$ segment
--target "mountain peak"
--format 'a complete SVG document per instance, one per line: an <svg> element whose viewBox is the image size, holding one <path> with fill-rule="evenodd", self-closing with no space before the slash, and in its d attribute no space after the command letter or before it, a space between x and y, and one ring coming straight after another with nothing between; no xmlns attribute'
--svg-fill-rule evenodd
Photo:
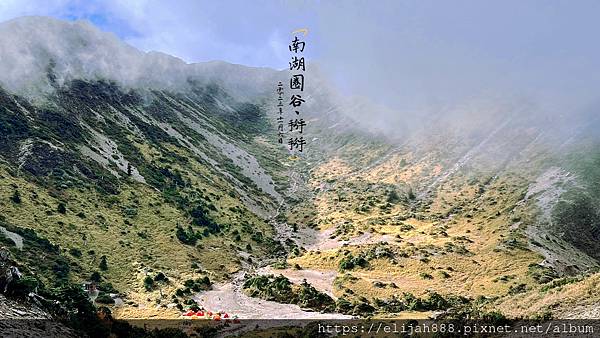
<svg viewBox="0 0 600 338"><path fill-rule="evenodd" d="M198 82L216 81L236 92L256 92L258 88L267 88L263 84L271 83L274 70L233 65L223 61L189 64L178 58L161 52L143 52L122 41L114 34L100 30L88 21L82 20L70 22L48 17L27 16L0 23L0 35L4 37L0 42L0 85L10 91L29 96L37 96L53 91L52 85L48 79L48 71L52 72L58 86L74 79L114 81L123 87L180 90L188 89L190 77Z"/></svg>
<svg viewBox="0 0 600 338"><path fill-rule="evenodd" d="M30 93L51 91L47 78L47 71L52 70L59 84L75 78L96 80L101 79L112 80L127 86L143 86L164 85L165 70L180 69L186 65L182 60L160 53L144 53L119 40L114 34L101 31L87 21L68 22L46 17L23 17L0 24L0 34L4 37L0 42L0 83L11 91ZM155 77L156 72L161 72L160 76Z"/></svg>

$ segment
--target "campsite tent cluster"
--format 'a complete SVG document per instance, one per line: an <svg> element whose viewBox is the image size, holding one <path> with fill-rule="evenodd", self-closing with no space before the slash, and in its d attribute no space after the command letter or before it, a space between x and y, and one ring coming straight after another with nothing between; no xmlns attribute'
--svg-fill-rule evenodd
<svg viewBox="0 0 600 338"><path fill-rule="evenodd" d="M212 312L204 309L200 309L197 311L190 309L182 314L182 318L195 319L204 319L218 321L224 320L227 321L239 322L238 316L232 316L225 312L220 311L218 312Z"/></svg>

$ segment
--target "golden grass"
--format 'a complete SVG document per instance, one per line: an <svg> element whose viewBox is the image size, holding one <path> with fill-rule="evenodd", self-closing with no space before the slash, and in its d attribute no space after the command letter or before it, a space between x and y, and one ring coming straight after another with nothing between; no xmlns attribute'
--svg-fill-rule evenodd
<svg viewBox="0 0 600 338"><path fill-rule="evenodd" d="M177 310L168 310L157 305L157 299L164 305L170 301L171 296L184 280L208 275L211 280L220 281L240 268L237 252L231 245L244 246L250 239L243 238L241 243L236 243L226 235L212 236L201 239L197 247L183 245L175 236L176 225L187 226L191 220L185 213L165 201L161 193L147 185L133 182L121 184L121 192L114 196L101 195L92 187L72 187L50 193L48 189L11 175L0 166L0 200L8 201L14 190L18 189L22 198L21 204L7 203L0 204L0 213L8 223L35 230L38 235L60 246L64 255L69 256L68 249L79 249L82 253L81 258L69 257L82 267L81 271L72 271L71 280L77 283L88 279L92 271L99 271L103 277L125 296L126 302L140 304L143 308L127 305L122 308L115 308L117 316L152 317L163 315L170 319ZM245 207L238 198L230 196L227 192L229 185L207 167L195 161L189 161L186 169L171 163L171 168L179 170L195 189L214 200L218 199L217 210L211 213L216 223L239 229L241 222L249 222L255 230L262 231L265 236L272 236L272 228ZM147 274L152 276L161 271L170 279L169 284L164 286L162 300L158 291L147 292L142 285ZM147 161L158 160L160 152L145 145L137 144ZM100 259L102 255L107 255L108 271L101 271L99 267ZM61 201L66 203L67 214L60 214L56 208ZM204 270L201 274L190 267L194 261ZM185 150L172 147L171 151L189 157ZM256 197L267 202L267 197ZM235 212L229 207L237 207Z"/></svg>
<svg viewBox="0 0 600 338"><path fill-rule="evenodd" d="M356 227L349 237L357 237L362 232L370 232L373 240L386 240L389 246L412 253L409 257L396 259L395 264L387 259L373 259L367 267L346 272L358 279L345 282L334 290L336 296L340 296L350 289L354 295L369 298L385 298L407 291L419 296L431 289L443 294L452 294L472 297L483 296L506 296L510 287L523 283L532 287L538 284L528 273L528 265L543 261L541 256L525 248L507 249L501 245L502 241L515 236L514 229L510 229L512 213L508 212L507 206L516 205L522 194L522 182L514 177L501 178L491 181L483 188L479 181L469 182L466 177L456 173L452 178L436 187L434 198L426 209L417 210L418 218L410 218L397 223L390 220L412 211L400 203L385 212L376 206L367 212L357 212L352 208L371 197L384 203L377 192L366 193L359 188L365 185L360 182L385 183L429 182L444 171L443 166L427 160L406 165L411 159L410 154L394 156L356 177L349 177L336 181L333 189L319 192L314 203L320 230L330 229L348 220ZM363 244L346 246L333 249L307 252L303 255L289 260L290 264L297 264L306 269L325 270L337 270L339 262L348 252L357 255L369 245L369 240ZM329 170L336 173L351 171L344 162L331 161L319 169L324 172L314 180L322 179ZM465 254L444 251L448 245L463 246L469 251ZM424 260L420 250L429 249L435 252ZM375 287L374 282L382 282L389 286ZM502 282L502 276L510 276L508 281ZM407 230L401 225L410 225L412 229ZM449 213L458 207L453 216ZM395 284L397 288L389 287L390 283ZM344 201L338 200L342 194ZM430 275L431 279L423 277Z"/></svg>
<svg viewBox="0 0 600 338"><path fill-rule="evenodd" d="M494 305L502 312L514 317L525 316L525 317L551 310L557 318L573 317L577 312L577 307L597 309L600 299L600 273L596 273L575 283L569 284L543 291L541 285L530 290L525 293L502 299ZM584 315L576 318L590 318Z"/></svg>

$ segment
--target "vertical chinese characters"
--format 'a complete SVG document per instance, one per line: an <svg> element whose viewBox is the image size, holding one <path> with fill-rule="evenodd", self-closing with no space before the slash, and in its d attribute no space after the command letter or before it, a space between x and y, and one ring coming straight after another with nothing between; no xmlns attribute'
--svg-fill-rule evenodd
<svg viewBox="0 0 600 338"><path fill-rule="evenodd" d="M290 119L288 124L290 135L288 139L288 144L290 152L303 152L306 144L303 133L306 122L302 117L301 109L302 105L305 101L302 96L305 88L305 70L306 72L305 59L303 53L306 46L306 42L300 40L296 35L289 46L289 51L293 54L289 63L289 70L292 71L289 82L289 86L291 93L289 104L292 108L295 114L294 118ZM296 137L293 133L297 133Z"/></svg>
<svg viewBox="0 0 600 338"><path fill-rule="evenodd" d="M278 114L277 120L278 130L278 143L283 144L284 132L284 118L283 116L284 112L283 108L284 108L283 100L284 94L283 84L280 80L278 84L276 92L277 92L278 98L277 110Z"/></svg>

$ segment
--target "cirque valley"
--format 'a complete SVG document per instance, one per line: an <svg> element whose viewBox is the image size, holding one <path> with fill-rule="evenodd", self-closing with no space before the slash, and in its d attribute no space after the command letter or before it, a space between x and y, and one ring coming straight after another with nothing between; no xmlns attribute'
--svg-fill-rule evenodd
<svg viewBox="0 0 600 338"><path fill-rule="evenodd" d="M163 53L143 53L85 22L68 22L42 17L24 17L0 23L0 218L2 249L9 253L3 265L18 267L21 276L13 294L36 293L69 306L60 290L87 282L97 283L100 292L95 304L108 307L115 318L178 318L189 306L229 312L244 318L305 318L385 317L480 316L586 318L598 316L599 250L600 228L600 190L599 113L593 109L573 117L524 113L536 109L525 102L470 102L428 122L426 128L410 124L392 133L362 126L357 119L380 108L341 97L322 75L314 74L319 84L311 88L307 155L295 161L275 138L275 91L277 82L287 79L288 72L216 62L189 64Z"/></svg>

